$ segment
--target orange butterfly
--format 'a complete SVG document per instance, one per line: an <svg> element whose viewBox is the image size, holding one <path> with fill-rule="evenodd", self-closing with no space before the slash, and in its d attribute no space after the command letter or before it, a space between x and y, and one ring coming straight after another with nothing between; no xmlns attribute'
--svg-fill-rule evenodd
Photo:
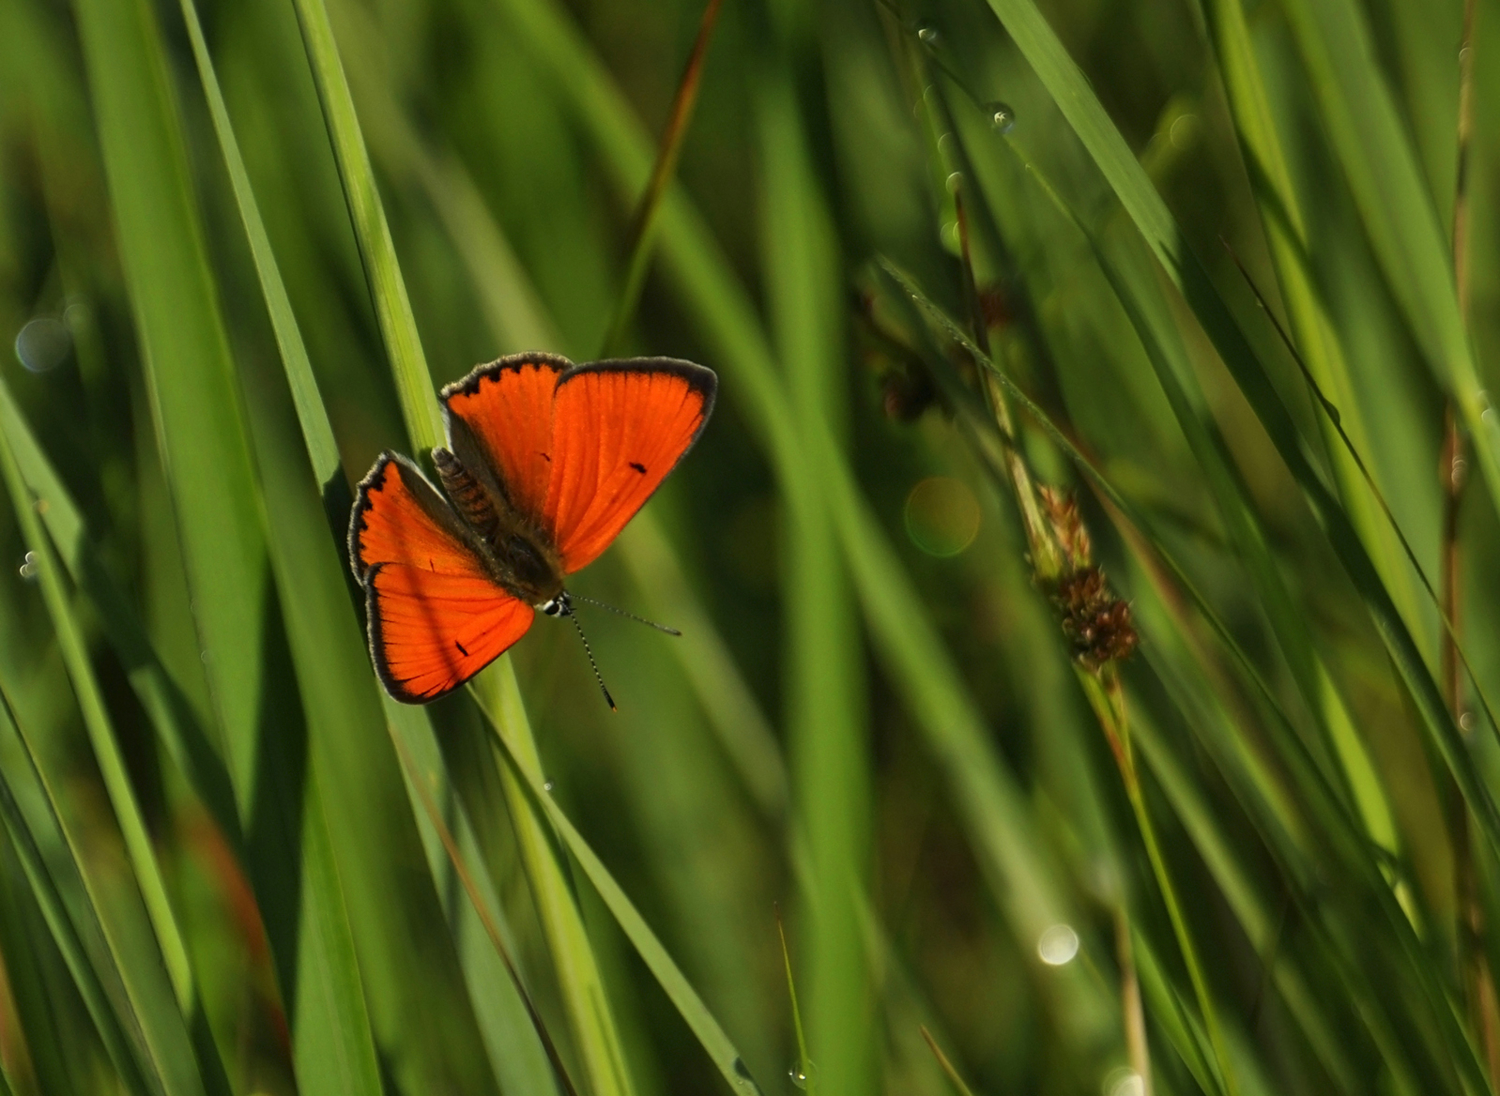
<svg viewBox="0 0 1500 1096"><path fill-rule="evenodd" d="M448 446L432 450L446 500L405 457L386 451L359 486L351 517L349 548L353 572L366 591L369 642L375 670L392 697L409 704L430 702L462 685L517 641L531 625L536 608L551 616L572 616L572 602L563 580L600 555L697 440L712 410L718 378L711 370L689 362L665 358L618 360L576 365L558 356L530 352L483 365L441 391Z"/></svg>

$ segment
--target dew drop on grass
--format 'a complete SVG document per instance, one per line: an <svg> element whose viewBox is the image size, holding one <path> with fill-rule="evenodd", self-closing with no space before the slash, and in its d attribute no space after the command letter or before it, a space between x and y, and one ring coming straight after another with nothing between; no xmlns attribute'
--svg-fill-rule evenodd
<svg viewBox="0 0 1500 1096"><path fill-rule="evenodd" d="M1070 925L1059 923L1048 928L1041 935L1038 942L1038 954L1043 963L1052 966L1062 966L1072 961L1078 953L1080 941L1076 932Z"/></svg>
<svg viewBox="0 0 1500 1096"><path fill-rule="evenodd" d="M815 1081L817 1077L817 1069L816 1064L809 1060L805 1063L795 1061L788 1071L788 1076L793 1086L800 1090L806 1090L811 1082Z"/></svg>
<svg viewBox="0 0 1500 1096"><path fill-rule="evenodd" d="M929 46L936 46L940 40L940 33L936 28L930 25L923 25L918 29L917 34L920 41Z"/></svg>
<svg viewBox="0 0 1500 1096"><path fill-rule="evenodd" d="M35 552L27 551L18 570L20 577L28 581L35 581L37 577L37 557Z"/></svg>
<svg viewBox="0 0 1500 1096"><path fill-rule="evenodd" d="M554 782L549 780L545 782L543 786L545 791L549 793L553 792L554 786Z"/></svg>
<svg viewBox="0 0 1500 1096"><path fill-rule="evenodd" d="M992 127L996 132L1002 135L1008 134L1014 128L1016 117L1014 110L1009 104L1001 101L995 101L986 105L985 109L989 114Z"/></svg>

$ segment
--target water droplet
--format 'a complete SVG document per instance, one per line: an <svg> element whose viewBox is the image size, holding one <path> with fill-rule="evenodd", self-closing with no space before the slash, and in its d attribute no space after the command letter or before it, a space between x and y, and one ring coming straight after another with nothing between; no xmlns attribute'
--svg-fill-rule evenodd
<svg viewBox="0 0 1500 1096"><path fill-rule="evenodd" d="M940 40L941 36L938 30L934 27L930 25L923 25L918 29L917 34L920 41L929 46L936 46Z"/></svg>
<svg viewBox="0 0 1500 1096"><path fill-rule="evenodd" d="M950 194L957 194L961 187L963 178L961 172L952 172L947 177L945 181L946 188Z"/></svg>
<svg viewBox="0 0 1500 1096"><path fill-rule="evenodd" d="M957 221L951 221L943 223L940 233L941 240L946 247L957 253L961 247L961 243Z"/></svg>
<svg viewBox="0 0 1500 1096"><path fill-rule="evenodd" d="M788 1076L793 1086L800 1090L806 1090L812 1082L816 1081L818 1072L816 1064L810 1060L804 1063L799 1061L793 1064L788 1071Z"/></svg>
<svg viewBox="0 0 1500 1096"><path fill-rule="evenodd" d="M549 780L544 783L544 790L549 793L553 792L554 786L554 782Z"/></svg>
<svg viewBox="0 0 1500 1096"><path fill-rule="evenodd" d="M1106 1076L1102 1089L1104 1096L1145 1096L1145 1086L1143 1078L1131 1069L1122 1067L1112 1071Z"/></svg>
<svg viewBox="0 0 1500 1096"><path fill-rule="evenodd" d="M1473 727L1473 718L1471 712L1465 711L1459 715L1458 722L1461 729L1465 732L1471 731Z"/></svg>
<svg viewBox="0 0 1500 1096"><path fill-rule="evenodd" d="M1077 933L1069 924L1059 923L1048 928L1041 935L1038 942L1038 954L1043 963L1053 966L1065 965L1074 959L1079 949L1080 943Z"/></svg>
<svg viewBox="0 0 1500 1096"><path fill-rule="evenodd" d="M37 317L25 324L18 333L15 339L14 347L17 358L26 369L35 373L44 373L58 366L67 358L72 346L72 338L68 327L60 320L50 317Z"/></svg>
<svg viewBox="0 0 1500 1096"><path fill-rule="evenodd" d="M985 109L989 112L992 128L999 134L1007 134L1013 129L1016 119L1014 109L1006 103L1000 101L996 101L987 105Z"/></svg>
<svg viewBox="0 0 1500 1096"><path fill-rule="evenodd" d="M35 581L38 574L38 560L35 551L27 551L18 570L20 577L28 581Z"/></svg>

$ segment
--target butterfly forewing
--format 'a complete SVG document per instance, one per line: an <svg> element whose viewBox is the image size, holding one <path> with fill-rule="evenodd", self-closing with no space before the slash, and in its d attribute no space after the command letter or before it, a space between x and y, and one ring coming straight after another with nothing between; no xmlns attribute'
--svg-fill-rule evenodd
<svg viewBox="0 0 1500 1096"><path fill-rule="evenodd" d="M716 389L716 376L704 367L667 358L594 363L571 370L558 383L552 416L551 476L543 515L568 573L578 571L603 552L695 442L710 413Z"/></svg>
<svg viewBox="0 0 1500 1096"><path fill-rule="evenodd" d="M462 380L443 389L442 397L453 435L452 417L462 420L518 512L540 523L547 494L552 462L551 445L554 394L558 379L572 364L563 359L538 353L505 358L475 370Z"/></svg>
<svg viewBox="0 0 1500 1096"><path fill-rule="evenodd" d="M372 656L384 684L394 697L408 701L429 701L457 688L516 641L530 627L534 610L505 591L490 575L472 536L436 490L405 459L386 453L361 485L352 516L350 538L351 560L355 573L365 585Z"/></svg>

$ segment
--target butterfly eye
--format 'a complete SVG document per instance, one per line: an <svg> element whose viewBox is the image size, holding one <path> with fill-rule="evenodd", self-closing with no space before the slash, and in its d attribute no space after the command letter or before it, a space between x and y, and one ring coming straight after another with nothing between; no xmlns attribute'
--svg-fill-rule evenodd
<svg viewBox="0 0 1500 1096"><path fill-rule="evenodd" d="M542 604L539 608L546 616L571 616L571 607L566 592Z"/></svg>

